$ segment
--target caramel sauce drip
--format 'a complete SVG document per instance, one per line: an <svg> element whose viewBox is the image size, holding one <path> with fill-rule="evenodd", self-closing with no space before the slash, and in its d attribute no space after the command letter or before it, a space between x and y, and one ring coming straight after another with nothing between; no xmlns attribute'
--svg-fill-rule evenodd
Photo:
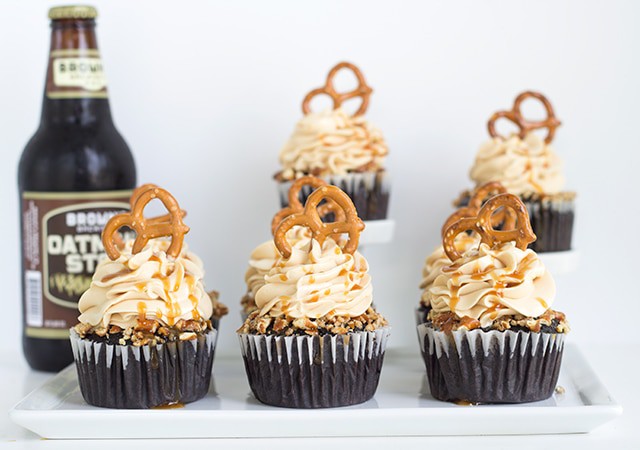
<svg viewBox="0 0 640 450"><path fill-rule="evenodd" d="M450 289L451 293L451 298L449 308L452 311L454 311L460 299L458 293L460 288L457 284L461 274L453 274L451 277L451 281L453 285Z"/></svg>
<svg viewBox="0 0 640 450"><path fill-rule="evenodd" d="M524 281L525 274L531 267L538 257L532 253L523 258L518 265L518 266L511 276L521 282Z"/></svg>
<svg viewBox="0 0 640 450"><path fill-rule="evenodd" d="M138 320L143 321L146 319L147 306L145 302L141 301L137 303L138 319Z"/></svg>
<svg viewBox="0 0 640 450"><path fill-rule="evenodd" d="M477 272L475 272L471 275L471 279L477 281L481 280L486 276L491 274L494 269L495 271L495 266L491 265L489 265L483 271L481 270Z"/></svg>
<svg viewBox="0 0 640 450"><path fill-rule="evenodd" d="M317 281L316 280L314 276L310 276L308 281L310 285L311 284L313 284Z"/></svg>
<svg viewBox="0 0 640 450"><path fill-rule="evenodd" d="M318 302L320 298L318 294L314 294L309 300L309 303L313 303Z"/></svg>
<svg viewBox="0 0 640 450"><path fill-rule="evenodd" d="M541 305L542 306L546 309L550 308L546 301L542 298L541 297L537 297L536 299Z"/></svg>
<svg viewBox="0 0 640 450"><path fill-rule="evenodd" d="M193 295L189 295L189 299L191 302L193 307L192 312L192 316L193 320L200 320L201 317L198 311L198 298L197 298Z"/></svg>
<svg viewBox="0 0 640 450"><path fill-rule="evenodd" d="M159 410L163 410L178 409L183 408L186 406L182 403L178 402L176 403L172 403L153 407L152 409Z"/></svg>
<svg viewBox="0 0 640 450"><path fill-rule="evenodd" d="M499 314L499 310L503 309L503 305L502 305L498 303L489 308L485 313L485 314L489 314L489 316L491 320L495 320L498 316Z"/></svg>
<svg viewBox="0 0 640 450"><path fill-rule="evenodd" d="M100 281L103 282L107 282L119 277L124 276L129 274L133 271L127 268L106 276Z"/></svg>
<svg viewBox="0 0 640 450"><path fill-rule="evenodd" d="M453 312L447 312L438 314L433 317L433 322L436 328L441 330L444 332L451 332L454 328L463 327L467 328L469 331L480 327L480 322L477 320L467 316L460 318Z"/></svg>
<svg viewBox="0 0 640 450"><path fill-rule="evenodd" d="M471 402L467 400L454 400L453 403L459 406L476 406L479 404L477 403Z"/></svg>
<svg viewBox="0 0 640 450"><path fill-rule="evenodd" d="M544 191L542 187L536 182L533 179L533 175L532 166L530 161L528 161L525 167L525 171L528 171L529 173L528 177L528 181L538 193L543 193Z"/></svg>
<svg viewBox="0 0 640 450"><path fill-rule="evenodd" d="M152 278L160 280L162 282L164 291L168 294L171 290L170 281L167 277L162 276L162 274L157 273L152 276Z"/></svg>
<svg viewBox="0 0 640 450"><path fill-rule="evenodd" d="M172 326L175 325L176 320L175 319L181 314L181 310L179 305L177 302L169 301L167 306L168 308L167 321L168 325Z"/></svg>
<svg viewBox="0 0 640 450"><path fill-rule="evenodd" d="M348 272L345 267L339 272L339 276L345 276Z"/></svg>
<svg viewBox="0 0 640 450"><path fill-rule="evenodd" d="M288 278L286 274L281 274L279 277L281 281L285 282L288 281Z"/></svg>
<svg viewBox="0 0 640 450"><path fill-rule="evenodd" d="M476 319L474 319L468 316L463 316L460 320L460 327L465 327L469 330L474 330L472 329L480 328L480 322Z"/></svg>

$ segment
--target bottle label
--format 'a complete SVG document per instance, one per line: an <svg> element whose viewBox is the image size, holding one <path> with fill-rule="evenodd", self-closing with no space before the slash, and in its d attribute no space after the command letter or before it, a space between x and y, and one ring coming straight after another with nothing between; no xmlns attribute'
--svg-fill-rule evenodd
<svg viewBox="0 0 640 450"><path fill-rule="evenodd" d="M47 98L107 98L106 79L98 49L65 49L63 50L53 50L50 55L50 69L52 73L47 86Z"/></svg>
<svg viewBox="0 0 640 450"><path fill-rule="evenodd" d="M88 289L97 264L106 256L101 239L101 232L107 221L116 214L129 210L129 200L132 190L76 193L61 192L24 192L22 198L22 233L24 279L23 295L26 336L53 339L67 339L69 328L77 323L78 312L77 303L83 292Z"/></svg>

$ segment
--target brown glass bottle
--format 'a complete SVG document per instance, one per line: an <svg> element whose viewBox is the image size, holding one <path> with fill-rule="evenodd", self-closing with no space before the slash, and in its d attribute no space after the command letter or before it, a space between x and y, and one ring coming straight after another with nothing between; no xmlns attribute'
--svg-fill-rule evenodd
<svg viewBox="0 0 640 450"><path fill-rule="evenodd" d="M99 234L105 222L112 215L128 208L128 198L137 181L133 158L128 146L113 124L95 32L96 9L85 6L53 7L49 12L51 23L51 44L40 126L24 150L19 164L18 177L21 212L22 273L23 347L28 364L36 370L57 371L69 364L73 359L67 330L77 322L77 300L88 286L97 261L104 256Z"/></svg>

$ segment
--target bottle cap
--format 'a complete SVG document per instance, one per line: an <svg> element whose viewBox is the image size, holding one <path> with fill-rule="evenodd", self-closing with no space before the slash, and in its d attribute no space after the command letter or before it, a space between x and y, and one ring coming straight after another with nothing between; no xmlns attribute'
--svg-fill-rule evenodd
<svg viewBox="0 0 640 450"><path fill-rule="evenodd" d="M53 20L68 19L95 19L98 14L95 7L84 5L71 5L67 6L63 6L53 7L49 10L48 15L49 19Z"/></svg>

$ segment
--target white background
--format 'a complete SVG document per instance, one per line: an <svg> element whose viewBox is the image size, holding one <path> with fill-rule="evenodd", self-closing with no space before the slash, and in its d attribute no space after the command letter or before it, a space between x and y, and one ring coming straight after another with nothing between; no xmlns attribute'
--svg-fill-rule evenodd
<svg viewBox="0 0 640 450"><path fill-rule="evenodd" d="M584 345L600 340L637 342L637 274L639 210L637 202L640 159L638 147L640 56L640 2L559 1L317 2L269 2L123 1L93 1L99 10L98 39L108 77L113 116L134 153L140 182L155 182L170 190L188 212L189 244L205 261L207 288L218 289L231 312L223 321L219 352L237 352L234 330L239 326L239 300L245 289L243 278L250 249L269 237L269 221L279 206L272 176L278 169L277 154L301 115L300 104L306 92L322 84L327 72L337 61L349 60L360 66L374 91L367 117L384 131L390 150L387 167L393 178L391 217L398 223L394 243L365 248L373 276L375 302L393 326L392 346L417 350L412 314L420 295L418 287L424 257L437 245L441 223L451 211L450 201L471 184L467 174L479 145L487 138L486 121L493 111L510 107L516 94L525 89L540 90L550 98L562 123L554 145L564 161L568 188L579 192L574 244L582 256L578 272L557 277L558 295L554 307L566 312L574 328L569 338ZM0 28L0 180L4 213L0 225L4 253L0 261L3 294L1 347L19 346L20 320L17 166L22 149L38 124L49 41L47 10L51 1L4 1L3 24Z"/></svg>

